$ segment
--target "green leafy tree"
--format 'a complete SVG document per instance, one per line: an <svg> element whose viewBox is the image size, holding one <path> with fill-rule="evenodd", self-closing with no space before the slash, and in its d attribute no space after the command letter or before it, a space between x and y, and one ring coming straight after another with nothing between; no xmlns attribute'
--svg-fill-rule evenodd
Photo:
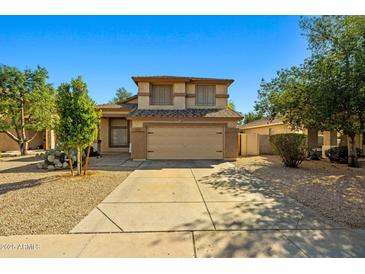
<svg viewBox="0 0 365 274"><path fill-rule="evenodd" d="M231 109L232 110L236 110L235 103L234 105L233 101L229 100L228 105L227 103L227 108Z"/></svg>
<svg viewBox="0 0 365 274"><path fill-rule="evenodd" d="M83 81L81 77L71 80L71 83L63 83L58 87L57 102L57 109L59 117L59 122L56 129L57 138L66 150L76 149L78 153L77 160L77 172L80 176L82 173L82 151L88 147L90 152L90 147L96 138L97 138L98 126L100 119L100 113L96 109L96 105L93 100L89 97L87 86ZM73 175L73 165L70 155L69 158L69 165ZM87 156L84 175L86 174L87 168L88 154Z"/></svg>
<svg viewBox="0 0 365 274"><path fill-rule="evenodd" d="M38 131L41 131L47 128L52 128L56 117L53 113L55 104L54 95L54 90L51 85L46 82L48 78L48 71L44 68L38 67L34 70L28 69L21 71L15 67L10 67L3 64L0 68L0 132L4 132L13 140L18 143L21 155L26 155L29 143L36 137ZM35 132L31 136L29 132Z"/></svg>
<svg viewBox="0 0 365 274"><path fill-rule="evenodd" d="M228 105L227 103L227 108L232 110L241 115L242 117L242 114L236 110L235 103L234 105L233 101L229 100ZM238 123L238 125L241 125L242 124L242 120L241 119Z"/></svg>
<svg viewBox="0 0 365 274"><path fill-rule="evenodd" d="M249 112L245 114L243 114L244 118L243 120L243 124L245 124L264 118L263 114L259 112L254 111L250 111L252 112Z"/></svg>
<svg viewBox="0 0 365 274"><path fill-rule="evenodd" d="M319 103L314 95L312 87L310 84L312 75L309 72L309 64L306 62L305 64L298 67L293 67L289 69L281 70L277 72L277 76L268 82L262 81L258 93L258 100L255 106L255 110L267 117L271 119L280 118L285 123L289 124L293 129L312 128L316 128L324 131L328 126L326 122L324 113L318 109L315 103Z"/></svg>
<svg viewBox="0 0 365 274"><path fill-rule="evenodd" d="M255 108L271 117L280 117L287 123L295 127L315 128L319 130L334 130L342 132L348 136L351 142L349 149L349 163L352 167L357 165L357 158L355 140L356 133L364 133L365 111L365 16L324 16L302 19L301 26L307 38L312 55L301 66L279 71L276 77L269 82L262 82L258 94L258 101Z"/></svg>
<svg viewBox="0 0 365 274"><path fill-rule="evenodd" d="M301 20L301 26L308 39L310 48L312 52L312 77L313 89L317 99L322 104L317 104L325 114L330 127L342 132L348 136L350 140L349 153L349 164L352 166L357 166L357 157L355 139L356 134L360 133L365 134L365 20L365 16L324 16Z"/></svg>
<svg viewBox="0 0 365 274"><path fill-rule="evenodd" d="M118 88L116 91L116 95L115 96L110 102L111 103L119 104L123 102L130 97L131 97L131 93L127 91L123 86L122 88Z"/></svg>

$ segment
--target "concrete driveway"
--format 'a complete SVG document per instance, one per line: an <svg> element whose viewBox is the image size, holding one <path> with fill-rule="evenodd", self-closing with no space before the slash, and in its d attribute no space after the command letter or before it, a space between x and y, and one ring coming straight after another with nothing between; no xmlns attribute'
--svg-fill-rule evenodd
<svg viewBox="0 0 365 274"><path fill-rule="evenodd" d="M137 165L137 169L93 210L67 235L39 235L0 237L0 247L4 247L3 243L11 243L10 247L22 245L28 243L40 248L14 250L0 248L0 257L186 257L365 257L365 230L354 230L346 229L285 196L264 181L235 167L232 163L211 161L146 161Z"/></svg>
<svg viewBox="0 0 365 274"><path fill-rule="evenodd" d="M136 170L103 201L82 221L70 233L115 233L151 235L155 233L169 237L182 237L181 241L177 240L172 242L192 241L194 256L201 257L329 257L365 256L365 246L356 242L360 239L365 240L365 231L349 231L280 193L270 185L250 174L244 173L230 162L204 161L146 161Z"/></svg>

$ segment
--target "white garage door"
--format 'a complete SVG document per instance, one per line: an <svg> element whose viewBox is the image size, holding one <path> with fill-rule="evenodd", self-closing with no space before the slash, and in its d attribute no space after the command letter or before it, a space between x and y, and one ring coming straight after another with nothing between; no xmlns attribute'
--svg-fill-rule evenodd
<svg viewBox="0 0 365 274"><path fill-rule="evenodd" d="M148 127L147 134L147 158L150 159L223 159L223 140L224 134L223 127L181 126L174 127Z"/></svg>

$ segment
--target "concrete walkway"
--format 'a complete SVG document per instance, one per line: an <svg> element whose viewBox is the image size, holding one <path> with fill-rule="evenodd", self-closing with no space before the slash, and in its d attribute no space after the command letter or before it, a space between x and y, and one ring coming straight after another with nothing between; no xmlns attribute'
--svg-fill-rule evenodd
<svg viewBox="0 0 365 274"><path fill-rule="evenodd" d="M152 257L365 257L365 230L348 230L317 214L313 211L286 197L261 180L250 174L244 174L229 162L199 161L146 161L121 184L67 235L43 235L0 237L0 256L15 257ZM19 244L33 244L37 248L21 249ZM9 244L7 249L4 244Z"/></svg>

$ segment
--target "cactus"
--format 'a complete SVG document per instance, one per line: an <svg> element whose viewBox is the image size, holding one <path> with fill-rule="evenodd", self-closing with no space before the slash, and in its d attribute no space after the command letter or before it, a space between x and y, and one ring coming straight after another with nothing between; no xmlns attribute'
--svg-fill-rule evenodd
<svg viewBox="0 0 365 274"><path fill-rule="evenodd" d="M58 159L56 158L55 158L53 162L56 166L62 162Z"/></svg>
<svg viewBox="0 0 365 274"><path fill-rule="evenodd" d="M47 160L52 163L53 161L54 163L55 157L54 155L48 155Z"/></svg>
<svg viewBox="0 0 365 274"><path fill-rule="evenodd" d="M69 166L68 159L68 155L63 151L56 149L51 149L45 153L41 153L37 155L37 159L43 160L43 162L37 164L38 169L39 168L46 169L49 171L68 168ZM74 165L77 163L77 159L76 155L77 155L75 151L71 151L70 154L72 160Z"/></svg>

